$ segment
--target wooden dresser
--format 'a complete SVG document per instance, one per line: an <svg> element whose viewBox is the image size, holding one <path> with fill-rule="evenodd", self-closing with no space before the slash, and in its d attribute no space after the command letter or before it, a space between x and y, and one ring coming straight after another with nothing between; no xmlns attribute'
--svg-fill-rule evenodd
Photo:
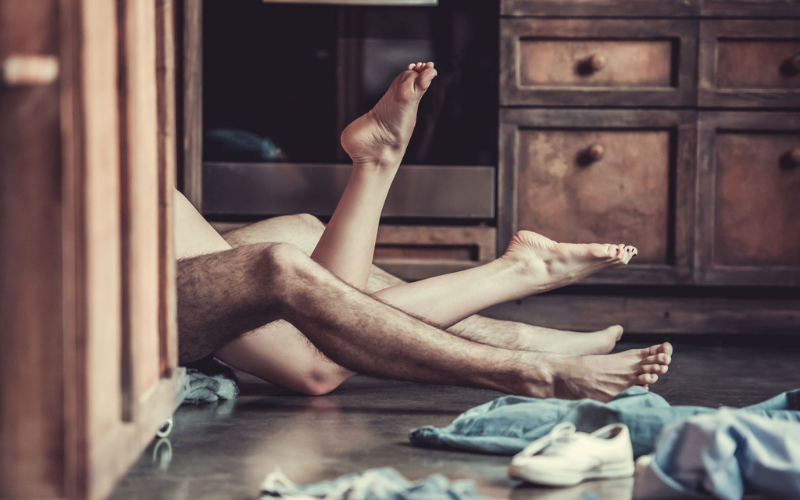
<svg viewBox="0 0 800 500"><path fill-rule="evenodd" d="M502 249L517 229L533 229L561 242L622 242L638 246L640 254L629 266L600 273L576 289L500 306L492 311L496 316L564 328L596 328L619 322L635 333L800 333L800 304L796 288L800 283L800 18L800 1L641 0L501 0L500 40L500 139L498 173L498 248Z"/></svg>
<svg viewBox="0 0 800 500"><path fill-rule="evenodd" d="M358 65L361 43L347 28L364 5L405 5L441 28L462 7L479 14L493 34L478 42L484 49L497 39L498 47L487 67L498 66L498 86L486 91L489 119L498 106L497 157L471 164L403 166L386 206L375 262L404 278L412 280L471 267L501 255L515 231L528 228L560 241L635 244L641 252L631 265L597 274L580 285L493 308L489 315L555 327L590 331L620 322L631 333L683 334L706 333L800 333L800 0L440 0L427 8L392 0L318 0L296 12L267 6L295 1L265 0L266 18L307 19L296 26L302 40L313 34L308 27L327 7L331 34L336 32L338 105L346 106L354 82L345 78ZM324 218L330 215L350 170L343 157L325 164L283 163L203 163L198 61L213 63L220 49L220 9L209 11L213 20L199 23L200 2L189 3L185 23L184 88L185 139L183 189L191 201L223 231L258 218L305 211ZM302 177L306 197L274 187L296 176ZM208 28L208 57L202 57L200 25ZM351 116L338 116L335 138ZM446 38L434 40L433 47L451 42ZM373 29L371 37L385 36L384 30ZM227 22L243 31L242 22ZM397 48L399 38L385 41ZM436 82L444 90L447 78Z"/></svg>

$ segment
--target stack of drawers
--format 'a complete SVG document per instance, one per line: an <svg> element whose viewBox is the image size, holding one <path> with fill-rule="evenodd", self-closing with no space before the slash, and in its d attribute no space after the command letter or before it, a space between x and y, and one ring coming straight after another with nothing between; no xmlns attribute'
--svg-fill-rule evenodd
<svg viewBox="0 0 800 500"><path fill-rule="evenodd" d="M711 285L733 285L756 296L766 285L783 298L795 297L800 278L800 2L793 0L501 0L500 131L498 245L501 251L517 229L532 229L559 241L628 243L638 246L640 254L629 267L606 271L588 280L590 284L659 285L668 296L670 286L688 285L682 289ZM780 313L770 321L770 332L799 328L800 315ZM672 331L671 321L642 323L642 331Z"/></svg>

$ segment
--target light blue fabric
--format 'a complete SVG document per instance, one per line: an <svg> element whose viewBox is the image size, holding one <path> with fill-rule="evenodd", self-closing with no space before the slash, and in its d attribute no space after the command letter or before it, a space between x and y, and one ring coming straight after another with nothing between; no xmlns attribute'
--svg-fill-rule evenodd
<svg viewBox="0 0 800 500"><path fill-rule="evenodd" d="M516 454L531 442L547 434L559 422L572 421L580 432L592 432L606 425L617 423L623 423L629 426L635 457L652 452L656 440L666 425L683 421L691 417L716 411L710 408L693 406L672 406L662 397L638 387L633 387L621 393L607 404L588 399L574 401L506 396L469 410L458 417L448 427L440 428L429 426L411 430L409 438L412 444L419 446L448 447L463 450L508 455ZM762 403L735 411L747 412L765 417L796 422L800 422L800 389L782 394Z"/></svg>
<svg viewBox="0 0 800 500"><path fill-rule="evenodd" d="M215 402L221 399L226 400L233 399L238 393L238 387L235 381L223 374L218 374L211 376L205 374L195 369L188 369L186 372L186 380L184 382L188 387L185 395L181 404L194 404Z"/></svg>
<svg viewBox="0 0 800 500"><path fill-rule="evenodd" d="M712 414L698 416L666 429L659 439L649 465L637 476L634 492L634 500L703 499L740 500L744 492L759 493L775 499L796 500L800 498L800 423L779 422L744 412L724 409Z"/></svg>
<svg viewBox="0 0 800 500"><path fill-rule="evenodd" d="M450 481L441 474L434 474L418 481L412 483L393 468L375 468L363 472L344 475L334 480L305 485L296 485L280 472L274 472L269 475L262 486L262 498L303 496L331 500L491 500L486 497L480 496L477 492L474 481L466 480Z"/></svg>

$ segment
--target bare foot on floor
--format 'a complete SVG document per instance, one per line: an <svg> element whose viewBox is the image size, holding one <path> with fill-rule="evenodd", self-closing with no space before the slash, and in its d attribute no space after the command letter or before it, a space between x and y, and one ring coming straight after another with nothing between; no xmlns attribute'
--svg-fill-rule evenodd
<svg viewBox="0 0 800 500"><path fill-rule="evenodd" d="M341 136L341 144L356 165L365 164L388 165L398 167L403 156L415 126L418 107L420 100L437 74L433 62L412 64L395 79L385 94L371 111L357 119L345 128Z"/></svg>
<svg viewBox="0 0 800 500"><path fill-rule="evenodd" d="M583 332L565 331L533 326L527 328L521 335L521 344L520 349L524 350L564 354L572 356L604 354L611 352L623 334L623 328L619 325L613 325L603 330L592 332Z"/></svg>
<svg viewBox="0 0 800 500"><path fill-rule="evenodd" d="M616 354L565 358L556 376L556 397L567 399L576 399L589 398L601 401L609 401L620 392L634 385L648 386L657 382L659 376L667 373L673 351L673 346L669 342L642 349L635 349Z"/></svg>
<svg viewBox="0 0 800 500"><path fill-rule="evenodd" d="M525 277L529 280L528 285L529 291L525 295L538 293L576 283L601 270L611 267L628 264L638 251L635 247L618 244L586 244L558 243L542 235L529 231L520 231L514 235L503 258L517 264Z"/></svg>

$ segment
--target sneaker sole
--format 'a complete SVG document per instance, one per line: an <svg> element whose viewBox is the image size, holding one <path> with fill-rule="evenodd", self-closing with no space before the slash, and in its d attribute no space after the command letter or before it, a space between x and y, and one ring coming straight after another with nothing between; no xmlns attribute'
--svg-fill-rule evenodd
<svg viewBox="0 0 800 500"><path fill-rule="evenodd" d="M627 464L608 466L609 465L583 472L569 473L560 472L558 473L527 469L524 465L520 466L510 465L509 472L510 477L523 480L531 483L548 486L573 486L587 480L600 479L610 479L628 477L633 476L635 468L633 463Z"/></svg>

